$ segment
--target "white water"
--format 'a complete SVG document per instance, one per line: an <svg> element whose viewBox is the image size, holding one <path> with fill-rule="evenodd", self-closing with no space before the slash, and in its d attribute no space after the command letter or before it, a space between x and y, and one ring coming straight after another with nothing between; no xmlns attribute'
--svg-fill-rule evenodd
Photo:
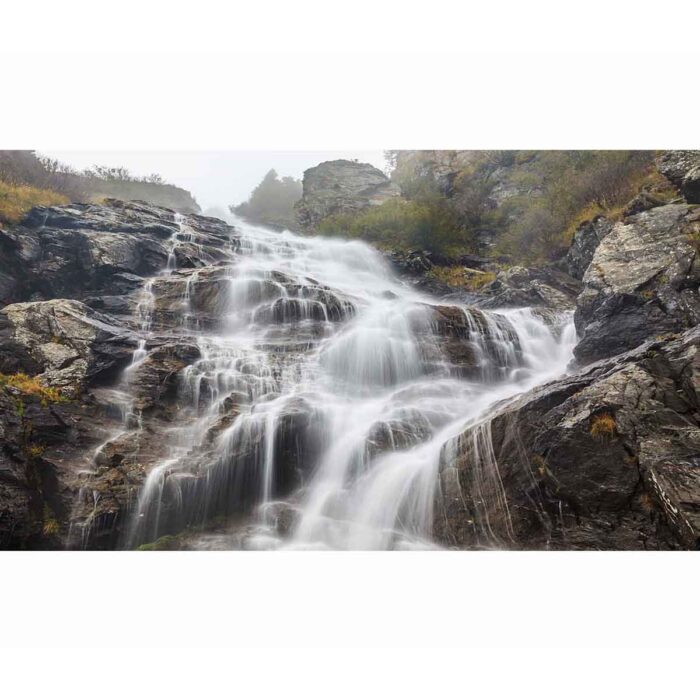
<svg viewBox="0 0 700 700"><path fill-rule="evenodd" d="M161 437L170 447L167 458L151 470L139 494L126 545L131 546L217 518L240 516L245 525L231 535L230 546L359 549L430 547L433 513L441 454L445 445L496 403L564 373L575 341L571 318L562 316L553 327L529 309L482 313L463 306L457 313L469 331L460 342L469 345L476 367L465 373L451 363L441 340L435 307L444 303L419 293L395 278L379 254L364 243L278 233L237 221L240 243L227 264L216 269L226 288L216 309L221 324L203 331L191 298L209 270L190 271L182 289L181 334L195 337L202 357L182 372L180 396L189 406L170 433ZM150 281L144 288L137 312L142 338L124 382L145 359L159 286ZM194 240L184 219L179 217L181 232L172 239L173 251L160 278L183 274L174 270L177 240ZM291 513L289 526L280 531L279 513Z"/></svg>

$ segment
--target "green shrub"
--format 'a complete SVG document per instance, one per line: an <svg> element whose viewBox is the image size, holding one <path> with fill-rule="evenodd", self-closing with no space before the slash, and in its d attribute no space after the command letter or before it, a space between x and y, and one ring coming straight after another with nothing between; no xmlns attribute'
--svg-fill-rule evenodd
<svg viewBox="0 0 700 700"><path fill-rule="evenodd" d="M474 248L470 236L460 227L456 216L443 197L434 196L418 201L401 198L392 198L381 204L354 214L340 214L327 217L320 222L318 229L320 233L363 239L384 248L418 248L445 253Z"/></svg>

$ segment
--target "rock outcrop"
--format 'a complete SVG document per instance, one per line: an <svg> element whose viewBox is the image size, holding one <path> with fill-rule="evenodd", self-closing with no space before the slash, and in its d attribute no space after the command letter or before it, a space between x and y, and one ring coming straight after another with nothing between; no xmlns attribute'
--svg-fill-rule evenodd
<svg viewBox="0 0 700 700"><path fill-rule="evenodd" d="M673 204L654 208L628 218L616 224L598 246L583 279L584 288L578 299L575 319L580 341L574 352L579 362L588 362L620 353L635 347L648 338L684 330L700 322L700 298L697 293L700 282L700 264L697 259L697 246L700 239L700 209L689 205Z"/></svg>
<svg viewBox="0 0 700 700"><path fill-rule="evenodd" d="M398 187L387 178L380 170L369 164L346 160L337 160L324 162L304 172L303 183L303 196L295 206L298 221L306 230L313 230L323 218L336 214L357 212L382 203L400 194Z"/></svg>
<svg viewBox="0 0 700 700"><path fill-rule="evenodd" d="M578 280L582 280L586 271L593 259L594 254L600 243L612 230L613 223L601 215L580 225L576 230L570 247L565 259L565 264L570 275ZM635 209L634 213L638 213Z"/></svg>
<svg viewBox="0 0 700 700"><path fill-rule="evenodd" d="M37 207L31 211L20 225L0 233L0 303L7 304L16 301L61 298L84 299L91 296L103 295L116 296L130 293L142 287L144 278L155 274L166 266L169 256L173 253L176 265L184 267L202 266L222 259L231 240L231 227L220 221L192 214L185 220L186 232L173 211L141 203L111 200L102 205L77 204L49 208Z"/></svg>
<svg viewBox="0 0 700 700"><path fill-rule="evenodd" d="M99 313L79 301L57 299L48 301L19 303L7 306L0 311L0 338L7 340L0 344L0 367L13 369L18 357L31 364L40 381L73 397L80 395L88 385L106 377L111 378L128 363L137 345L136 336L122 327L112 318Z"/></svg>
<svg viewBox="0 0 700 700"><path fill-rule="evenodd" d="M662 153L657 159L657 169L680 190L688 203L700 204L700 151L687 151L670 150Z"/></svg>
<svg viewBox="0 0 700 700"><path fill-rule="evenodd" d="M165 457L167 444L156 437L181 409L177 399L181 371L200 357L200 350L187 331L187 313L193 311L205 318L218 302L216 265L230 260L238 243L233 229L222 221L196 215L181 217L171 210L142 203L111 200L102 205L77 204L32 210L21 224L0 233L0 287L5 305L0 315L0 548L72 546L115 547L123 535L124 515L152 465ZM185 275L160 276L168 266L202 271L202 280L187 289ZM142 358L128 373L124 371L133 361L146 324L150 327ZM182 305L187 290L192 292L193 306ZM152 296L145 282L152 278ZM183 334L172 332L183 325Z"/></svg>
<svg viewBox="0 0 700 700"><path fill-rule="evenodd" d="M669 341L652 341L626 354L600 363L528 393L509 404L496 409L488 421L468 429L444 449L440 476L441 490L436 509L434 534L448 546L529 549L662 549L695 548L700 544L700 380L700 331L695 328Z"/></svg>

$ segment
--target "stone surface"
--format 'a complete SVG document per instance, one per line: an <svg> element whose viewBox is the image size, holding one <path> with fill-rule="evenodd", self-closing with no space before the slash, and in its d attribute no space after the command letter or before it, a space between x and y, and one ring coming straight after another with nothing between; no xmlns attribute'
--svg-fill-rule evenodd
<svg viewBox="0 0 700 700"><path fill-rule="evenodd" d="M618 222L598 246L583 279L584 288L577 301L575 319L580 341L574 353L580 362L589 362L634 348L648 338L688 328L700 322L700 299L697 294L700 277L696 246L700 236L700 209L688 205L672 204L651 209Z"/></svg>
<svg viewBox="0 0 700 700"><path fill-rule="evenodd" d="M325 217L335 214L356 212L382 203L388 199L399 195L399 189L380 170L369 164L346 160L336 160L322 163L305 171L303 181L303 196L295 206L298 221L305 229L312 230Z"/></svg>

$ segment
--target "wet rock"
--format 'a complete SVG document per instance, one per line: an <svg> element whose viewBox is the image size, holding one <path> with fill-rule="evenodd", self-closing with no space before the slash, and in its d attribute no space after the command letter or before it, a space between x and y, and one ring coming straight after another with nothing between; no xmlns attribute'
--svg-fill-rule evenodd
<svg viewBox="0 0 700 700"><path fill-rule="evenodd" d="M400 417L395 417L375 423L370 429L366 443L367 454L371 458L388 451L405 450L427 440L433 432L424 415L418 411L414 411L407 415Z"/></svg>
<svg viewBox="0 0 700 700"><path fill-rule="evenodd" d="M433 531L442 542L461 547L497 547L521 549L669 549L697 547L700 530L700 434L698 392L700 333L695 328L672 342L652 341L627 354L594 365L568 377L532 391L493 412L492 418L480 427L466 429L460 438L442 450L441 491Z"/></svg>
<svg viewBox="0 0 700 700"><path fill-rule="evenodd" d="M182 370L196 362L202 356L198 345L182 341L165 343L150 350L144 360L128 372L127 380L134 393L134 408L141 414L157 409L163 414L172 417L171 409L177 408L173 404L179 400L178 392Z"/></svg>
<svg viewBox="0 0 700 700"><path fill-rule="evenodd" d="M324 162L304 172L303 183L303 196L295 205L297 219L303 228L313 230L322 219L335 214L344 213L353 213L380 204L389 199L399 195L399 188L386 177L380 170L369 164L345 160L337 160Z"/></svg>
<svg viewBox="0 0 700 700"><path fill-rule="evenodd" d="M512 326L503 316L473 308L466 310L460 307L444 305L431 307L432 316L430 338L434 332L438 339L438 348L422 343L423 354L427 362L435 359L434 350L438 350L450 363L454 372L459 376L489 379L501 378L509 369L520 362L520 349L517 334Z"/></svg>
<svg viewBox="0 0 700 700"><path fill-rule="evenodd" d="M192 214L183 219L186 229L182 231L173 211L143 203L106 200L104 204L73 204L55 207L35 207L22 223L0 234L0 303L34 299L69 298L81 299L105 294L115 296L132 293L141 287L145 278L156 274L165 267L173 244L176 255L190 256L192 265L202 266L230 257L230 247L235 239L232 227L223 222Z"/></svg>
<svg viewBox="0 0 700 700"><path fill-rule="evenodd" d="M580 341L575 350L576 358L581 362L588 362L629 350L650 337L681 331L700 322L700 298L697 293L700 282L700 267L697 262L696 242L700 237L700 209L686 205L670 204L643 212L616 224L599 245L583 279L584 288L577 301L575 319Z"/></svg>
<svg viewBox="0 0 700 700"><path fill-rule="evenodd" d="M700 151L685 150L687 151L671 150L662 153L657 159L656 163L658 170L680 190L688 203L700 204Z"/></svg>
<svg viewBox="0 0 700 700"><path fill-rule="evenodd" d="M90 401L63 401L57 403L32 393L19 391L10 386L0 386L0 549L49 549L62 548L68 533L68 525L77 489L76 484L79 472L90 468L93 450L114 428L114 423L103 413L98 405Z"/></svg>

